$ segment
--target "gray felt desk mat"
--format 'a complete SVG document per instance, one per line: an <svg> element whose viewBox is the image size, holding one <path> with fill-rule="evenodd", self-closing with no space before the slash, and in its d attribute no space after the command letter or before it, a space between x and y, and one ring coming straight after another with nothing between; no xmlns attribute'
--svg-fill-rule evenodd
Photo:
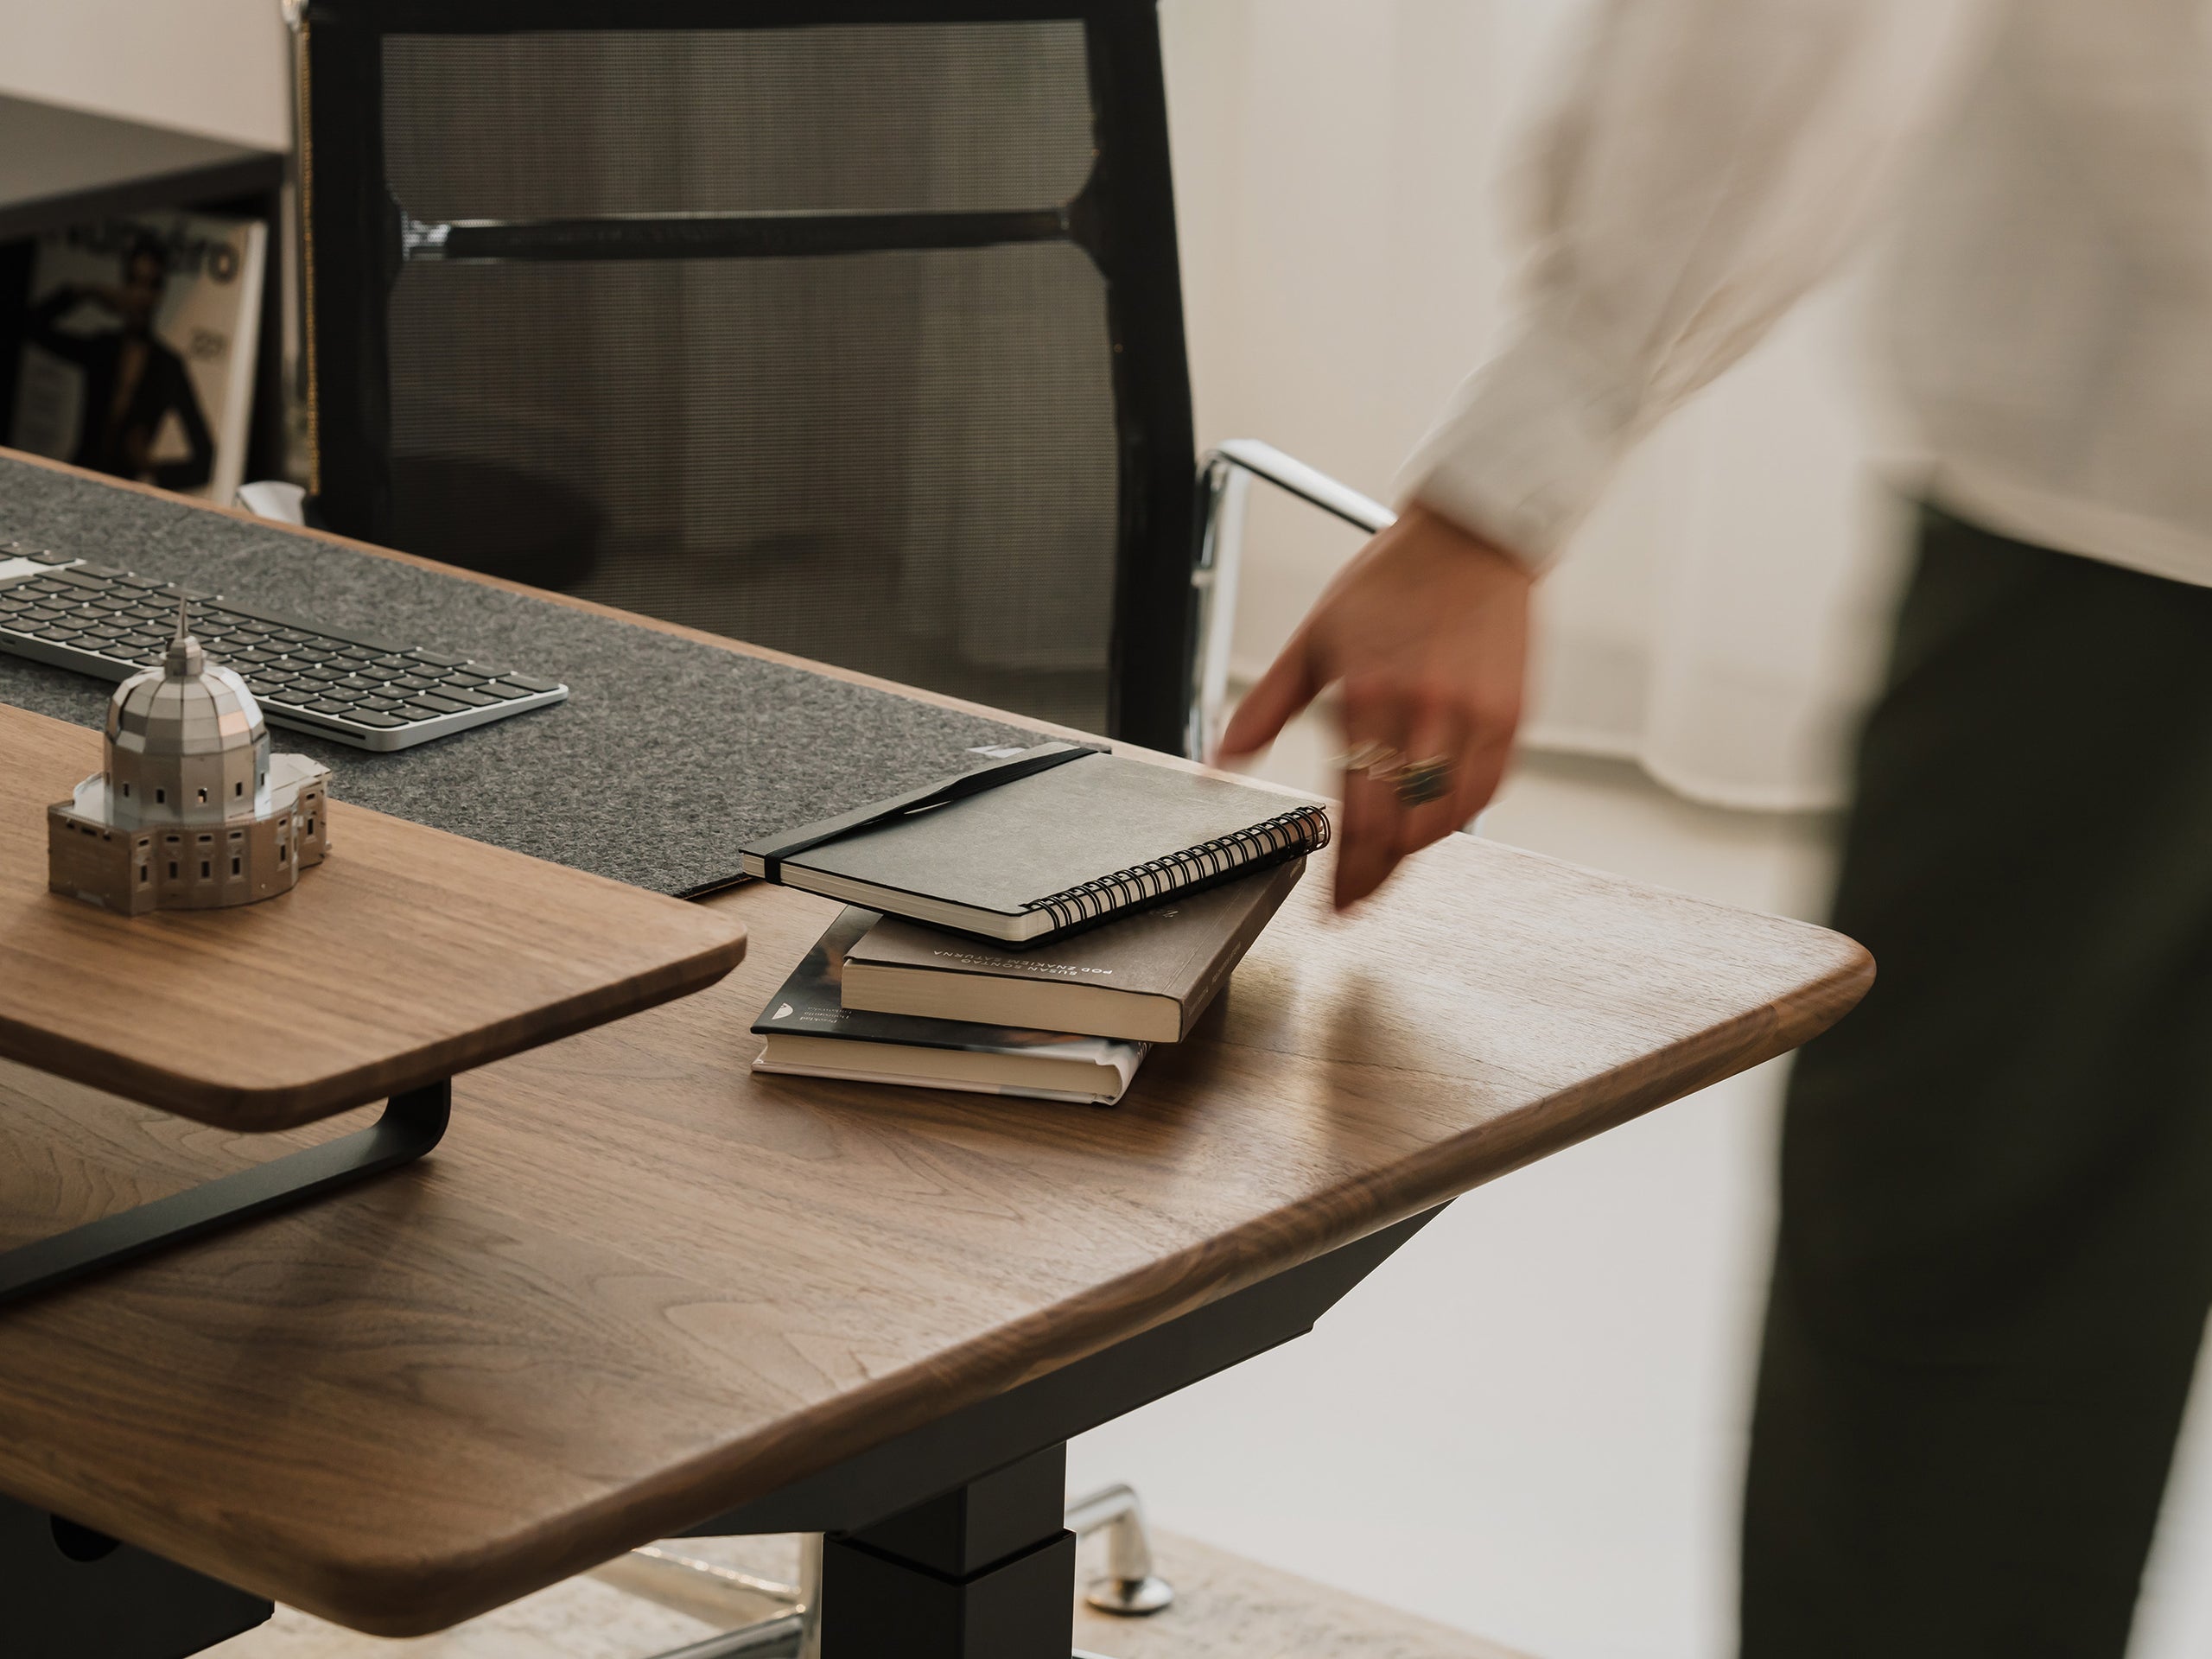
<svg viewBox="0 0 2212 1659"><path fill-rule="evenodd" d="M567 702L395 753L374 754L274 727L274 746L328 763L336 798L648 888L682 894L734 879L742 842L829 817L982 763L972 748L1040 741L1027 730L129 491L0 457L0 543L17 538L372 639L465 657L568 683ZM111 684L0 652L0 701L85 726L101 726Z"/></svg>

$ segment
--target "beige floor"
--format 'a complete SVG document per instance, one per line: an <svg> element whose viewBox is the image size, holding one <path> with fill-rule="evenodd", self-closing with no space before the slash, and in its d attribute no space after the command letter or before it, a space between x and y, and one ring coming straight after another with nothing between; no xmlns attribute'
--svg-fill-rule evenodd
<svg viewBox="0 0 2212 1659"><path fill-rule="evenodd" d="M1179 1590L1176 1604L1152 1618L1122 1620L1078 1606L1075 1645L1110 1659L1516 1659L1506 1649L1167 1534L1155 1539L1159 1566ZM586 1579L570 1581L438 1636L404 1643L363 1637L284 1608L264 1628L209 1650L205 1659L638 1659L706 1637L714 1627ZM791 1539L688 1541L685 1550L785 1580L794 1574L796 1550Z"/></svg>

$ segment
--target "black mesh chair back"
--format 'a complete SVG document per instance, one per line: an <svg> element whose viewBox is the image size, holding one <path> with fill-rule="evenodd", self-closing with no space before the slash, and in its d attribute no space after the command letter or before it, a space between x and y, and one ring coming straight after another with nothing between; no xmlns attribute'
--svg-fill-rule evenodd
<svg viewBox="0 0 2212 1659"><path fill-rule="evenodd" d="M315 493L324 523L342 533L1166 749L1182 744L1191 671L1193 449L1156 17L1150 0L1021 4L752 3L741 0L311 0L299 43Z"/></svg>

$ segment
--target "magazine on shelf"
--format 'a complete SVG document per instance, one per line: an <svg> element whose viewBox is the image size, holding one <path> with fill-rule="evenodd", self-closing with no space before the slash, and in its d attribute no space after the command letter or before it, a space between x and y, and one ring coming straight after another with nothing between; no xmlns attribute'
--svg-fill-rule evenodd
<svg viewBox="0 0 2212 1659"><path fill-rule="evenodd" d="M48 235L36 245L9 441L13 447L106 473L229 504L243 480L259 331L268 231L263 222L168 211L101 220Z"/></svg>

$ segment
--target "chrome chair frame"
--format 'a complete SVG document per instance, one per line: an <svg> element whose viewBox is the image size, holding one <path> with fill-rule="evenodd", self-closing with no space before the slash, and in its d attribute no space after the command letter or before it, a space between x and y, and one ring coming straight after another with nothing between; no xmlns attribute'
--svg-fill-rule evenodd
<svg viewBox="0 0 2212 1659"><path fill-rule="evenodd" d="M1249 498L1252 480L1259 478L1372 536L1392 524L1397 517L1389 508L1261 440L1235 438L1207 452L1198 465L1200 517L1192 575L1198 613L1189 722L1184 747L1187 759L1204 759L1217 741L1227 714L1229 672Z"/></svg>

